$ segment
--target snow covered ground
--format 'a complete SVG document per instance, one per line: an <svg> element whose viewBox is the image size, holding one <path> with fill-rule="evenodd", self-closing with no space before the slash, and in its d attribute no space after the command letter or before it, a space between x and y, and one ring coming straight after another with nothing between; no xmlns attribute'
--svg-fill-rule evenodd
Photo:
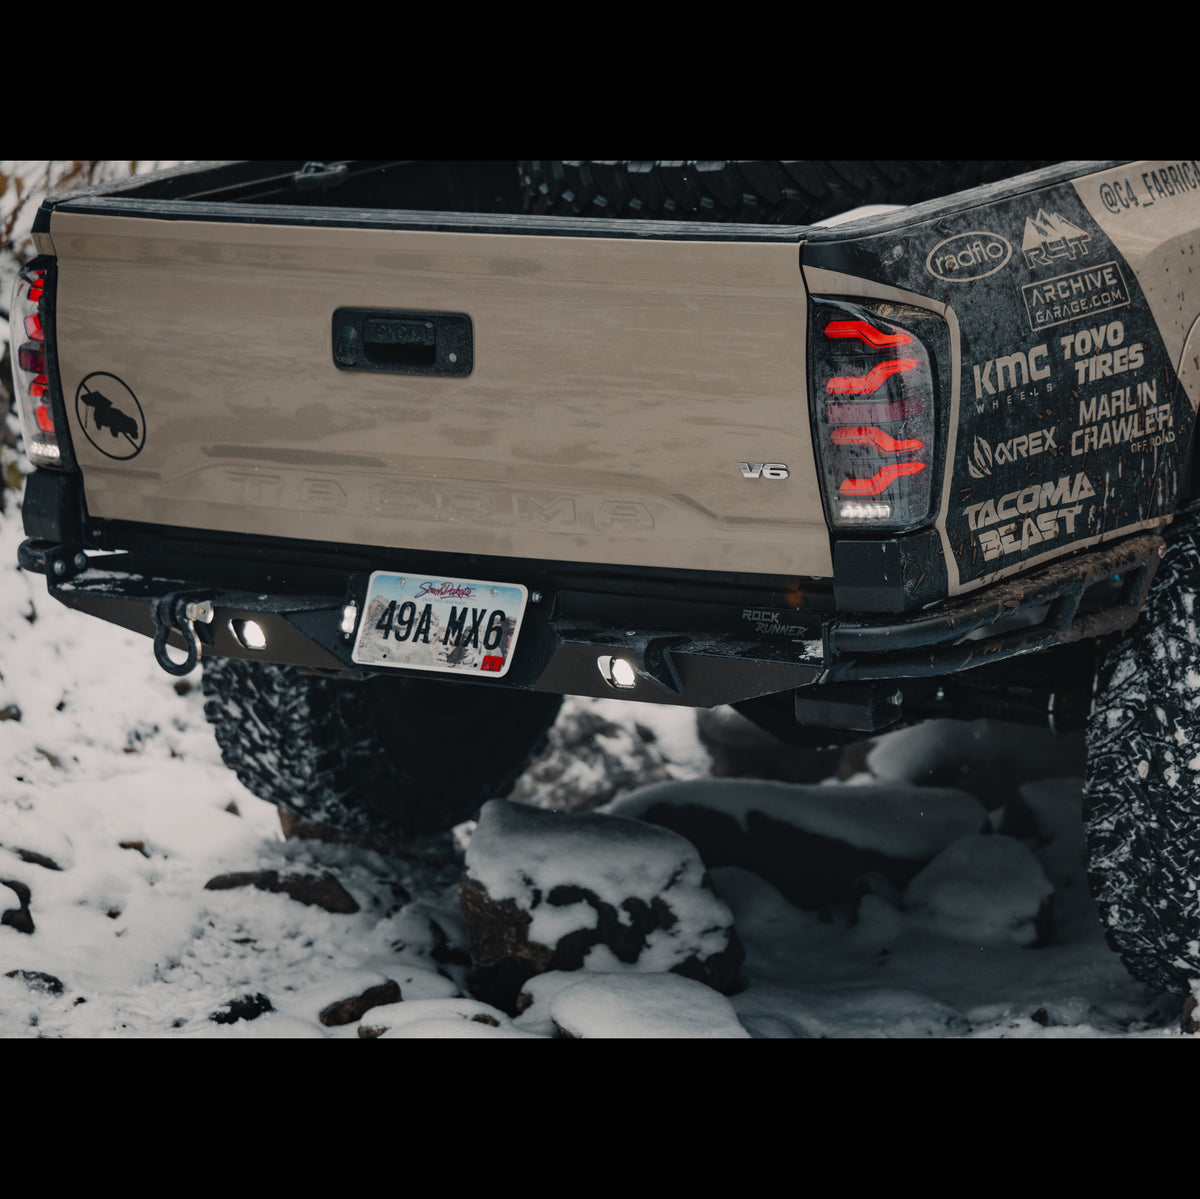
<svg viewBox="0 0 1200 1199"><path fill-rule="evenodd" d="M530 984L533 1006L515 1019L469 995L458 888L469 827L398 856L283 836L275 810L251 796L222 764L204 715L197 673L178 681L156 667L148 640L66 610L49 599L43 580L17 571L20 517L12 492L0 521L0 1037L294 1038L397 1037L546 1039L559 1026L580 1037L1162 1038L1179 1036L1180 1001L1135 984L1105 944L1083 876L1078 745L1007 726L942 722L883 737L851 778L812 786L711 777L713 765L689 710L568 699L552 749L520 785L523 801L574 808L617 790L616 806L628 813L666 795L742 819L752 806L831 840L866 849L907 843L932 861L903 891L869 878L853 902L809 912L784 899L789 864L781 848L772 881L741 865L710 872L745 947L744 988L730 997L667 973L587 971L543 976ZM255 885L205 885L274 877L307 876L352 898L355 911L334 911ZM0 214L12 211L21 180L33 180L45 164L0 164ZM575 859L556 863L556 871L590 879L601 846L583 837ZM577 734L591 723L605 754L582 753ZM1012 784L1004 807L995 806L995 780L1002 774ZM344 1001L366 994L375 1006L346 1011Z"/></svg>
<svg viewBox="0 0 1200 1199"><path fill-rule="evenodd" d="M581 1036L926 1037L1178 1037L1180 1004L1133 983L1104 943L1082 872L1078 778L1034 778L1021 787L1033 820L1022 836L977 836L974 820L956 825L970 800L902 781L959 755L966 782L1009 744L1030 744L1026 730L942 723L885 737L867 760L872 772L821 787L708 778L711 763L688 710L570 700L562 722L590 709L627 730L627 744L651 749L625 762L628 772L735 813L752 797L759 807L806 793L807 820L856 845L893 839L918 812L936 813L945 848L902 897L869 887L855 904L818 914L792 906L762 876L734 866L711 872L746 948L745 988L729 998L670 974L604 973L548 976L536 982L534 1006L514 1020L468 995L460 955L464 944L457 895L462 839L431 841L403 858L282 836L274 809L252 797L222 764L203 715L197 675L180 683L155 665L148 640L66 610L49 599L42 580L15 569L20 524L12 503L0 524L0 878L0 908L14 911L23 885L33 932L0 923L0 1035L8 1037L335 1037L384 1036L546 1038L557 1021ZM334 912L251 886L205 889L218 876L254 871L331 876L358 902L355 913ZM403 996L338 1026L321 1023L322 1011L392 980ZM1054 922L1050 944L1029 948L1028 920L1052 887ZM542 764L541 774L596 793L605 780L576 775L562 762Z"/></svg>

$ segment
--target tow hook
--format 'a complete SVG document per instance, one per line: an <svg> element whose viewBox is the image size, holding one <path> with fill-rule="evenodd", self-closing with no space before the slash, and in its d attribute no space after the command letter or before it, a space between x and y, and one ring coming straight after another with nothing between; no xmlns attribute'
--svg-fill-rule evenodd
<svg viewBox="0 0 1200 1199"><path fill-rule="evenodd" d="M195 622L212 623L213 609L211 599L202 597L194 592L172 592L151 601L151 617L155 624L154 651L156 661L167 672L173 675L186 675L196 666L200 655L200 643L195 627ZM167 641L171 631L178 631L186 642L187 658L181 663L174 662L167 654Z"/></svg>

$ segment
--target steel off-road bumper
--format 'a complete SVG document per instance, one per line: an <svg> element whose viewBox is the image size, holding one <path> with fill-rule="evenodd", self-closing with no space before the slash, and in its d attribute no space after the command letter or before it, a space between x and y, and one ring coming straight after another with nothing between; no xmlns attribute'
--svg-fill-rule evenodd
<svg viewBox="0 0 1200 1199"><path fill-rule="evenodd" d="M708 605L704 622L682 600L674 614L669 599L652 604L653 621L638 624L638 595L596 597L566 586L534 591L511 669L503 679L476 681L480 684L706 708L809 687L814 700L841 687L878 680L948 676L1011 657L1128 628L1137 618L1163 551L1163 537L1152 531L1067 556L1022 576L925 610L893 618L797 607L787 635L748 635L742 607L727 587L721 595L730 620L722 629L721 604ZM21 567L46 575L50 594L65 605L154 638L165 668L191 669L190 654L253 659L351 675L368 672L351 659L352 633L343 628L349 604L361 609L366 576L260 567L250 579L213 566L160 576L141 571L138 554L82 554L75 546L28 540L20 548ZM261 649L247 644L246 621L261 631ZM411 668L396 673L430 677ZM614 672L614 660L629 664Z"/></svg>

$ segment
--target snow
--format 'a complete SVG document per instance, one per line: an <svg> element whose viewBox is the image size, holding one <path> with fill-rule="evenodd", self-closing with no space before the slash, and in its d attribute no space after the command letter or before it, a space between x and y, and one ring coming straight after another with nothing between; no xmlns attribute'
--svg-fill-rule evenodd
<svg viewBox="0 0 1200 1199"><path fill-rule="evenodd" d="M687 709L569 699L565 714L593 709L651 747L672 780L617 799L622 820L575 814L569 849L532 834L522 809L490 805L478 826L389 855L349 846L283 838L275 810L253 797L223 765L204 717L198 672L178 681L156 667L150 640L67 610L47 597L44 580L16 569L20 517L12 491L0 519L0 916L21 910L26 890L33 933L0 922L0 1036L7 1038L371 1039L721 1038L1158 1039L1179 1037L1180 1002L1135 983L1105 943L1083 871L1079 740L1049 742L1015 726L940 721L879 738L856 777L814 785L711 777L712 765ZM646 894L687 856L677 837L655 828L632 835L623 819L665 798L707 806L743 822L750 808L848 844L929 859L904 891L870 882L856 901L815 913L792 906L765 878L735 865L711 869L714 912L732 920L746 951L743 988L729 997L659 968L632 971L595 949L581 972L544 974L527 984L530 1006L515 1018L469 995L457 882L464 868L477 868L502 892L516 896L568 882L611 896L631 886ZM255 886L206 889L218 875L254 871L333 876L356 899L358 911L337 914ZM401 996L340 1025L321 1017L349 998L395 985ZM594 918L591 908L570 904L536 926L547 938ZM994 792L1000 780L1018 790L1026 821L1013 832ZM1048 942L1031 948L1032 932L1047 899L1052 923ZM564 765L558 773L584 792L605 782Z"/></svg>
<svg viewBox="0 0 1200 1199"><path fill-rule="evenodd" d="M1031 780L1020 786L1036 830L1023 840L980 830L999 817L962 792L875 776L814 786L714 778L691 711L570 699L628 727L648 729L674 780L616 800L624 815L667 791L737 814L760 804L792 818L859 845L909 837L932 861L903 896L870 889L853 908L818 914L794 908L765 880L737 866L713 869L709 876L746 949L745 988L728 998L674 974L625 968L594 951L585 971L534 979L531 1007L515 1018L473 998L467 988L457 882L466 860L486 859L509 891L570 881L612 894L625 887L654 888L680 853L678 838L654 827L632 842L623 825L582 813L568 854L521 834L523 810L494 804L465 860L451 838L395 857L336 844L283 839L274 809L252 797L223 765L204 718L196 673L184 695L154 661L149 640L65 609L48 598L43 579L16 570L19 516L12 501L0 521L0 709L19 707L20 719L0 720L0 880L29 888L33 934L0 924L0 1035L7 1037L426 1038L543 1040L562 1032L581 1037L937 1037L1178 1037L1179 1003L1134 983L1107 947L1083 879L1078 776ZM255 870L334 875L359 903L355 914L331 913L255 887L205 890L205 882L221 874ZM882 772L916 773L954 749L947 721L880 740L867 762ZM321 1024L321 1011L390 979L403 1000L376 1006L346 1026ZM1021 932L1052 888L1055 924L1050 944L1029 949ZM227 1024L211 1019L241 997L266 996L271 1010ZM957 729L966 761L980 758L980 727ZM991 726L1013 754L1029 731ZM16 891L0 886L0 910L17 906ZM573 907L557 913L565 923L586 913ZM61 981L59 994L41 976Z"/></svg>

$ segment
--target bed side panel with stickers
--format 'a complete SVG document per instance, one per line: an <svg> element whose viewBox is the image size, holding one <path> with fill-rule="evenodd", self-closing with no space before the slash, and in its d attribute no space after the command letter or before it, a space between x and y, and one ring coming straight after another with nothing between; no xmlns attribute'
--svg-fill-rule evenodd
<svg viewBox="0 0 1200 1199"><path fill-rule="evenodd" d="M951 393L940 400L951 424L940 527L951 594L969 591L1073 550L1165 522L1179 501L1196 405L1179 380L1184 349L1200 311L1200 270L1192 271L1200 235L1200 164L1178 161L1135 164L957 209L849 242L809 243L804 250L805 270L814 291L841 285L869 295L875 280L890 295L900 288L946 316L956 343Z"/></svg>

